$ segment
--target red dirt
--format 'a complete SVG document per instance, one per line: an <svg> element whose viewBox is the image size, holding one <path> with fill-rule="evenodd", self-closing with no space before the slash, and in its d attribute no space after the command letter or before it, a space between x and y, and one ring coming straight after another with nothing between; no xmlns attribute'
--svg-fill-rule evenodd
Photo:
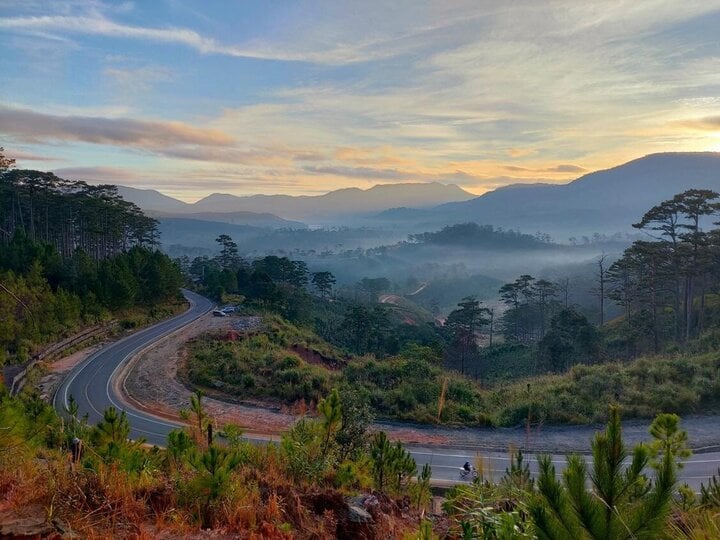
<svg viewBox="0 0 720 540"><path fill-rule="evenodd" d="M293 344L290 348L290 350L302 358L307 363L320 366L335 371L340 370L347 365L347 361L343 359L339 359L326 356L319 352L299 344Z"/></svg>
<svg viewBox="0 0 720 540"><path fill-rule="evenodd" d="M184 346L187 341L207 332L218 332L222 335L233 329L233 322L237 317L217 318L208 314L170 337L161 341L140 355L129 368L125 382L125 391L133 405L145 411L170 420L180 421L179 410L189 406L191 391L177 377L177 368L184 352ZM250 435L275 436L287 430L313 407L291 406L279 406L275 403L245 400L241 403L232 403L232 397L223 395L220 391L209 390L204 401L206 409L217 425L231 423L239 425ZM421 429L395 425L381 427L391 438L407 443L431 445L448 443L449 438L444 435L437 435ZM293 350L307 361L331 369L330 365L343 360L328 358L317 352L305 349L306 353ZM253 332L257 329L248 328L247 332ZM315 355L320 355L319 361Z"/></svg>

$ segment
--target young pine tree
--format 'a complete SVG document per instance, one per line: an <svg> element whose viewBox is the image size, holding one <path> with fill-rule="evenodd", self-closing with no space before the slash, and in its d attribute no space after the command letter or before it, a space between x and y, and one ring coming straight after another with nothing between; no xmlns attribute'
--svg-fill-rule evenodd
<svg viewBox="0 0 720 540"><path fill-rule="evenodd" d="M577 540L656 539L665 527L677 478L676 456L681 455L679 442L682 438L677 429L668 435L667 424L662 415L652 424L651 433L657 432L666 437L656 444L658 451L643 445L634 447L629 465L624 463L628 455L623 443L618 407L611 407L609 422L605 432L597 434L592 444L593 467L591 473L584 459L579 455L570 456L561 482L557 478L549 455L539 459L540 473L537 483L538 495L531 504L530 513L535 525L537 537L542 540ZM655 453L655 478L651 481L642 473ZM665 428L657 426L658 420Z"/></svg>

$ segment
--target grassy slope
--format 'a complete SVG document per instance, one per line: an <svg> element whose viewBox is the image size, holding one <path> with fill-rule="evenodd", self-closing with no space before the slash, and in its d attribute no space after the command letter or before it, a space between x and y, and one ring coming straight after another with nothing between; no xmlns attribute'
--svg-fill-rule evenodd
<svg viewBox="0 0 720 540"><path fill-rule="evenodd" d="M298 344L325 354L333 352L330 346L311 333L303 330L275 316L268 316L263 319L265 330L261 333L245 337L235 342L222 341L218 335L206 335L190 343L184 374L192 383L202 387L210 387L238 397L265 398L290 403L300 400L316 401L327 395L338 378L338 374L306 362L297 354L290 350L291 345Z"/></svg>
<svg viewBox="0 0 720 540"><path fill-rule="evenodd" d="M624 418L649 418L660 412L689 413L720 413L720 353L707 353L694 355L643 358L627 363L611 363L593 366L576 366L565 374L530 378L490 390L483 395L484 406L498 425L515 425L525 421L529 408L533 418L550 423L582 423L602 421L606 418L607 404L617 400L622 406Z"/></svg>
<svg viewBox="0 0 720 540"><path fill-rule="evenodd" d="M330 357L341 358L342 354L310 332L290 324L277 317L266 317L266 332L232 343L206 337L191 344L187 372L190 380L200 386L218 388L235 396L261 398L288 403L301 400L318 402L334 385L347 384L364 392L377 416L401 420L446 424L514 426L522 424L530 414L532 421L559 424L604 421L608 404L616 400L622 405L624 418L649 418L660 412L693 413L720 413L720 353L710 353L641 358L631 362L575 367L565 374L523 378L511 381L489 378L490 384L481 387L475 380L442 370L440 358L428 348L412 347L399 356L381 360L372 357L352 358L341 372L308 363L289 349L294 344L300 344ZM500 355L506 360L512 349Z"/></svg>

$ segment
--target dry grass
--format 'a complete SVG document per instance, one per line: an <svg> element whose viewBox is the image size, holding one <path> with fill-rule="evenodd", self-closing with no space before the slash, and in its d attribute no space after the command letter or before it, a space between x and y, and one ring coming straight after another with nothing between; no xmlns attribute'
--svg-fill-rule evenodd
<svg viewBox="0 0 720 540"><path fill-rule="evenodd" d="M30 507L42 508L49 520L58 519L70 529L84 538L204 538L208 534L201 530L197 515L197 509L178 499L178 482L184 482L183 476L172 478L170 471L158 471L151 475L128 474L115 464L95 464L93 469L72 470L64 454L54 451L47 451L39 455L23 455L13 460L5 460L0 468L0 509L20 510ZM297 485L289 481L280 455L273 447L251 449L248 462L233 473L228 490L216 504L213 514L213 533L248 538L335 538L339 527L349 527L344 493L328 486ZM413 529L415 518L400 518L395 503L386 500L387 514L378 515L378 520L367 532L369 538L397 537Z"/></svg>

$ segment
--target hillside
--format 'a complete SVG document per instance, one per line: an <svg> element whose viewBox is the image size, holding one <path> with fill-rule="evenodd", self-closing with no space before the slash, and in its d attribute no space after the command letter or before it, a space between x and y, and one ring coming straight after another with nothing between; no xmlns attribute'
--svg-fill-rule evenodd
<svg viewBox="0 0 720 540"><path fill-rule="evenodd" d="M262 228L283 229L306 229L308 226L303 223L296 221L287 220L270 213L260 213L244 211L234 212L211 212L189 213L178 213L150 211L147 214L157 219L184 219L223 223L237 225L243 225Z"/></svg>
<svg viewBox="0 0 720 540"><path fill-rule="evenodd" d="M260 228L247 225L241 225L185 218L160 218L159 223L160 241L164 248L174 245L179 245L195 247L205 247L214 250L216 246L214 239L223 234L230 235L236 242L261 235L265 231Z"/></svg>
<svg viewBox="0 0 720 540"><path fill-rule="evenodd" d="M571 236L590 235L595 232L610 233L632 231L631 225L649 208L678 193L693 188L720 189L720 153L672 153L652 154L610 169L589 173L566 185L535 184L510 186L493 191L468 201L444 204L428 210L407 215L406 211L385 212L383 219L407 219L440 224L470 221L534 233L539 230L551 234L562 242Z"/></svg>

